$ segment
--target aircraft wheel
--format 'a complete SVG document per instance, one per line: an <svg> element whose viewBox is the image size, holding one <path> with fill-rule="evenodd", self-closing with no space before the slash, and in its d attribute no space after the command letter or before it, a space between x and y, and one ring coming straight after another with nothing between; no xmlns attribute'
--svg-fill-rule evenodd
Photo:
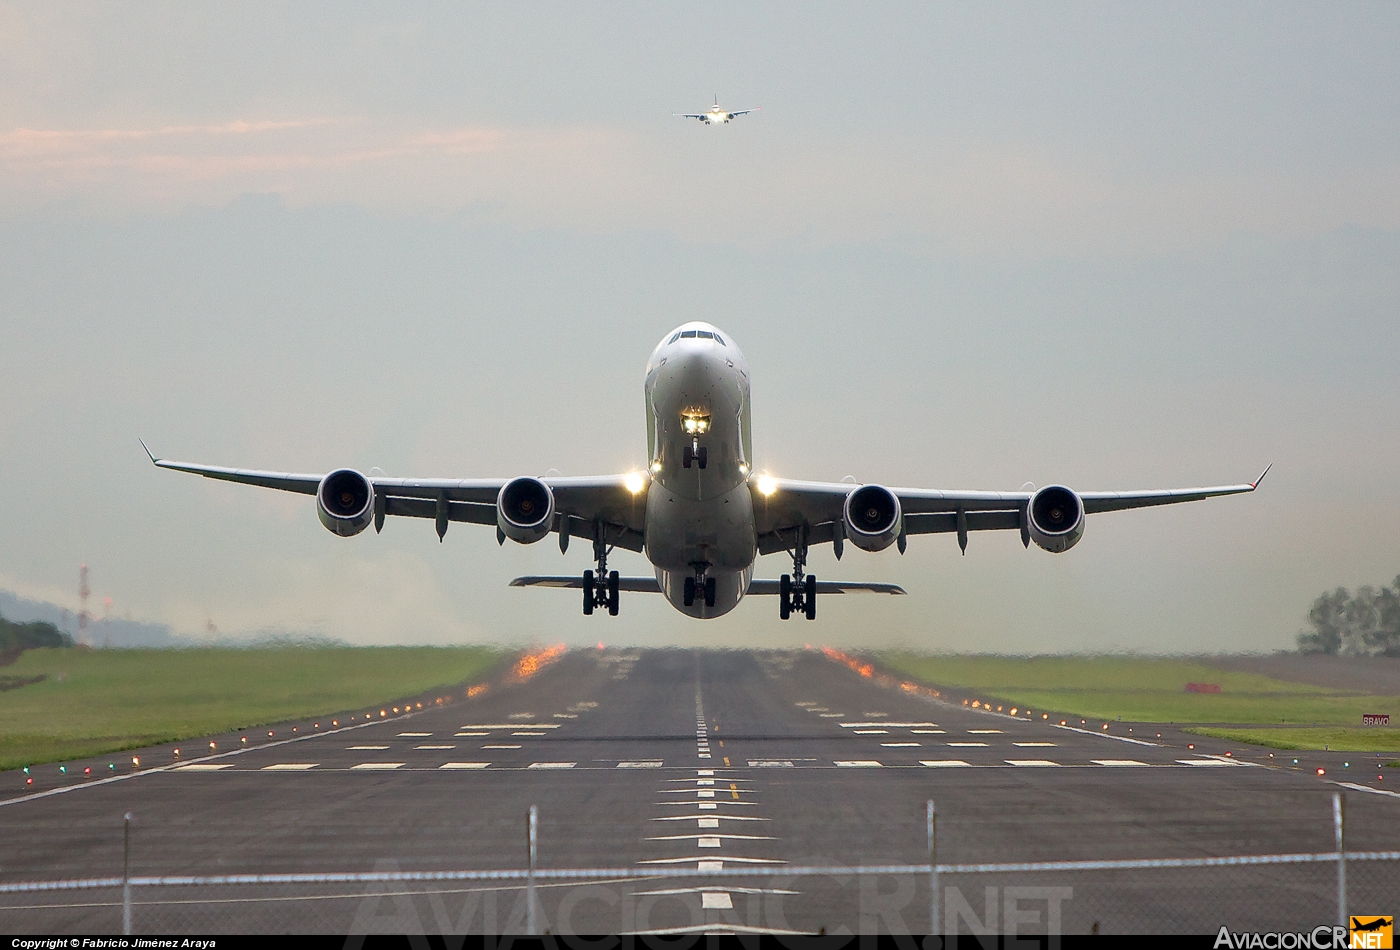
<svg viewBox="0 0 1400 950"><path fill-rule="evenodd" d="M586 570L583 575L583 611L585 615L592 615L594 607L594 572L591 570Z"/></svg>
<svg viewBox="0 0 1400 950"><path fill-rule="evenodd" d="M780 576L780 590L779 594L780 604L780 619L785 620L789 619L791 610L791 577L787 573Z"/></svg>
<svg viewBox="0 0 1400 950"><path fill-rule="evenodd" d="M685 577L683 588L683 602L684 606L689 607L693 606L696 592L696 586L694 577Z"/></svg>
<svg viewBox="0 0 1400 950"><path fill-rule="evenodd" d="M706 469L707 463L707 447L702 446L698 450L696 456L698 463L698 467L703 470Z"/></svg>
<svg viewBox="0 0 1400 950"><path fill-rule="evenodd" d="M704 600L706 608L714 608L716 599L716 579L712 577L706 579L704 589Z"/></svg>
<svg viewBox="0 0 1400 950"><path fill-rule="evenodd" d="M616 570L609 573L608 582L608 611L611 616L617 616L619 611L619 574Z"/></svg>
<svg viewBox="0 0 1400 950"><path fill-rule="evenodd" d="M816 606L817 602L816 593L816 575L808 574L805 579L805 611L807 620L815 620L816 616Z"/></svg>

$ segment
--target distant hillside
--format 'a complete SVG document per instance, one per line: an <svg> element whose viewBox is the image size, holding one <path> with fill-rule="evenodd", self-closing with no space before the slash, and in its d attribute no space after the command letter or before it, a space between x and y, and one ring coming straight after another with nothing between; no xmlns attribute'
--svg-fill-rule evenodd
<svg viewBox="0 0 1400 950"><path fill-rule="evenodd" d="M193 641L174 635L166 625L114 618L91 621L88 630L94 647L168 647L193 645ZM54 604L24 599L6 591L0 591L0 617L7 618L12 624L28 624L36 621L52 625L60 633L76 637L77 619L75 615Z"/></svg>

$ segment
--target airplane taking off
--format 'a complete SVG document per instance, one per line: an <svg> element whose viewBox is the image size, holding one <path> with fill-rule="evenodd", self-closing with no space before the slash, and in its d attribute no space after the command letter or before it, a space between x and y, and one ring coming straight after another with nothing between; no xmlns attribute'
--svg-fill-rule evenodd
<svg viewBox="0 0 1400 950"><path fill-rule="evenodd" d="M730 612L746 594L777 594L782 620L797 612L815 620L817 594L855 592L906 593L895 584L820 582L804 570L811 545L831 543L839 561L846 542L872 553L894 546L903 554L908 535L955 533L964 555L970 531L1019 530L1023 544L1062 554L1081 540L1087 514L1190 501L1255 491L1269 469L1251 483L1201 488L1120 492L1077 492L1058 484L1017 492L955 491L782 479L753 470L749 367L734 340L709 323L691 321L664 336L647 361L645 376L648 468L643 472L599 476L432 479L370 477L347 467L324 474L292 474L191 464L149 457L157 467L314 496L320 522L333 533L350 538L373 524L378 533L389 515L434 520L440 541L452 521L496 526L497 541L531 544L557 532L562 554L573 537L591 541L596 568L574 577L517 577L511 585L582 588L585 615L600 606L617 615L620 591L661 592L682 614L707 620ZM622 578L606 566L609 553L616 547L645 554L656 576ZM753 579L756 557L785 551L792 558L793 570L776 581Z"/></svg>
<svg viewBox="0 0 1400 950"><path fill-rule="evenodd" d="M709 125L729 123L735 117L753 112L760 111L761 107L735 111L726 111L719 108L716 95L714 106L705 113L693 114L672 114L680 117L695 118Z"/></svg>

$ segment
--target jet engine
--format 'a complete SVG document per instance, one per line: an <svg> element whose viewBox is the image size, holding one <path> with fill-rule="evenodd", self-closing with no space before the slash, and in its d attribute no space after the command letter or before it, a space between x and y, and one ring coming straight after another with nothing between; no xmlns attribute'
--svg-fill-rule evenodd
<svg viewBox="0 0 1400 950"><path fill-rule="evenodd" d="M372 483L360 472L350 469L340 469L327 474L320 482L316 494L318 518L327 529L341 537L351 537L360 533L373 522L375 497Z"/></svg>
<svg viewBox="0 0 1400 950"><path fill-rule="evenodd" d="M895 541L900 531L902 520L901 506L896 495L882 486L868 485L857 489L848 494L844 506L845 536L859 548L872 552L884 550Z"/></svg>
<svg viewBox="0 0 1400 950"><path fill-rule="evenodd" d="M1085 522L1084 506L1079 496L1072 490L1063 486L1051 485L1042 488L1033 495L1028 504L1027 528L1030 537L1041 549L1054 553L1062 553L1075 545L1083 535Z"/></svg>
<svg viewBox="0 0 1400 950"><path fill-rule="evenodd" d="M553 526L555 508L554 497L550 488L541 480L531 477L519 477L505 484L499 493L497 506L498 526L505 536L519 543L526 544L537 542L548 535Z"/></svg>

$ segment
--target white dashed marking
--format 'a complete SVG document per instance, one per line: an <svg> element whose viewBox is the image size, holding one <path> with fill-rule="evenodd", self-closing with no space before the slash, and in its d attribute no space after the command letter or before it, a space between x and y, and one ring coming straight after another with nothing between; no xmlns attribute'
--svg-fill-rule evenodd
<svg viewBox="0 0 1400 950"><path fill-rule="evenodd" d="M386 750L391 747L387 745L356 745L348 747L348 750L357 751Z"/></svg>
<svg viewBox="0 0 1400 950"><path fill-rule="evenodd" d="M879 744L883 747L892 748L905 748L918 747L922 744L918 742L885 742Z"/></svg>
<svg viewBox="0 0 1400 950"><path fill-rule="evenodd" d="M869 721L865 722L843 722L839 724L842 728L858 729L863 728L937 728L939 724L932 722L900 722Z"/></svg>
<svg viewBox="0 0 1400 950"><path fill-rule="evenodd" d="M748 766L755 768L767 768L776 767L789 768L794 767L793 762L789 760L748 760Z"/></svg>
<svg viewBox="0 0 1400 950"><path fill-rule="evenodd" d="M988 747L988 743L982 742L947 742L946 745L953 747L978 747L983 748Z"/></svg>
<svg viewBox="0 0 1400 950"><path fill-rule="evenodd" d="M489 735L489 733L484 731L478 731L474 732L458 732L454 734L454 737L484 737Z"/></svg>
<svg viewBox="0 0 1400 950"><path fill-rule="evenodd" d="M517 750L522 748L522 746L518 744L490 744L481 746L483 750Z"/></svg>
<svg viewBox="0 0 1400 950"><path fill-rule="evenodd" d="M969 734L1002 734L1002 730L996 729L972 729L967 730Z"/></svg>
<svg viewBox="0 0 1400 950"><path fill-rule="evenodd" d="M947 730L937 729L912 729L910 733L917 735L924 735L945 734Z"/></svg>
<svg viewBox="0 0 1400 950"><path fill-rule="evenodd" d="M717 829L720 826L718 817L702 817L697 819L699 828L713 828Z"/></svg>
<svg viewBox="0 0 1400 950"><path fill-rule="evenodd" d="M1028 760L1005 760L1009 765L1021 767L1058 767L1060 764L1049 760L1039 759L1032 759Z"/></svg>
<svg viewBox="0 0 1400 950"><path fill-rule="evenodd" d="M622 761L618 763L617 768L660 768L664 765L662 760L646 760L644 761Z"/></svg>
<svg viewBox="0 0 1400 950"><path fill-rule="evenodd" d="M527 767L530 769L570 769L575 768L576 762L534 762Z"/></svg>
<svg viewBox="0 0 1400 950"><path fill-rule="evenodd" d="M837 760L833 763L838 767L849 768L874 768L883 767L880 762L873 760Z"/></svg>
<svg viewBox="0 0 1400 950"><path fill-rule="evenodd" d="M696 792L697 798L712 798L716 796L714 790L705 790L703 789Z"/></svg>
<svg viewBox="0 0 1400 950"><path fill-rule="evenodd" d="M351 770L391 770L398 769L407 763L398 762L394 763L390 762L380 762L378 763L364 763L353 766Z"/></svg>
<svg viewBox="0 0 1400 950"><path fill-rule="evenodd" d="M920 760L920 764L924 766L937 768L942 767L971 767L970 764L962 760Z"/></svg>
<svg viewBox="0 0 1400 950"><path fill-rule="evenodd" d="M1019 747L1055 747L1057 743L1049 742L1014 742L1013 745Z"/></svg>
<svg viewBox="0 0 1400 950"><path fill-rule="evenodd" d="M726 892L701 892L702 909L732 909L733 905L731 895Z"/></svg>
<svg viewBox="0 0 1400 950"><path fill-rule="evenodd" d="M397 734L398 737L407 737L418 738L429 737L433 734L430 732L402 732Z"/></svg>
<svg viewBox="0 0 1400 950"><path fill-rule="evenodd" d="M439 767L440 770L478 770L487 768L490 763L486 762L448 762Z"/></svg>
<svg viewBox="0 0 1400 950"><path fill-rule="evenodd" d="M419 745L414 747L417 750L450 750L455 749L455 745Z"/></svg>
<svg viewBox="0 0 1400 950"><path fill-rule="evenodd" d="M1216 759L1197 759L1195 760L1175 760L1180 764L1192 766L1206 766L1211 767L1216 766L1229 767L1235 765L1235 763Z"/></svg>
<svg viewBox="0 0 1400 950"><path fill-rule="evenodd" d="M197 772L216 771L233 767L232 764L191 764L177 767L174 771L187 772Z"/></svg>
<svg viewBox="0 0 1400 950"><path fill-rule="evenodd" d="M1120 767L1135 766L1146 766L1147 763L1135 760L1119 759L1105 759L1101 760L1090 760L1094 764L1102 766Z"/></svg>
<svg viewBox="0 0 1400 950"><path fill-rule="evenodd" d="M511 737L535 737L544 735L544 732L526 731L515 731L511 733Z"/></svg>
<svg viewBox="0 0 1400 950"><path fill-rule="evenodd" d="M853 734L862 735L879 735L888 734L889 730L885 729L869 729L865 730L854 730Z"/></svg>
<svg viewBox="0 0 1400 950"><path fill-rule="evenodd" d="M263 767L261 770L266 771L303 771L313 769L317 767L317 763L280 763Z"/></svg>

